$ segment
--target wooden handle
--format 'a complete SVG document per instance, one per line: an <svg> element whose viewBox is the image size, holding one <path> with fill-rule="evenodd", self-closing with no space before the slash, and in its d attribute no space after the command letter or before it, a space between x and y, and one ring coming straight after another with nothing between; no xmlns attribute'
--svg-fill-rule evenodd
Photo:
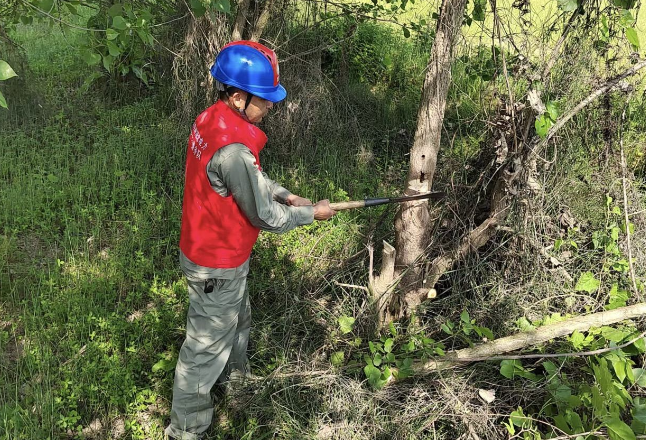
<svg viewBox="0 0 646 440"><path fill-rule="evenodd" d="M335 211L339 211L357 208L361 208L365 206L365 201L361 200L357 201L341 202L334 203L330 203L330 207Z"/></svg>

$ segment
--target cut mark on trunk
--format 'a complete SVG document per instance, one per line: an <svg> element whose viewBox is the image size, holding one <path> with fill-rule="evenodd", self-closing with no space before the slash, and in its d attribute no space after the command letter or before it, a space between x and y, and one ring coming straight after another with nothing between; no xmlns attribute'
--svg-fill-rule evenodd
<svg viewBox="0 0 646 440"><path fill-rule="evenodd" d="M423 183L425 178L425 174L424 172L420 172L420 183ZM425 160L425 155L421 155L421 158L424 163ZM422 167L424 166L423 164Z"/></svg>

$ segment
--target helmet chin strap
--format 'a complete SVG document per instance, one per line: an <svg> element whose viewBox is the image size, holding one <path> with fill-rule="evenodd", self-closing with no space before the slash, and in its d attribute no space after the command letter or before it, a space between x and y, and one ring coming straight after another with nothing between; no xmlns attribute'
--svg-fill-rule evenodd
<svg viewBox="0 0 646 440"><path fill-rule="evenodd" d="M247 91L247 95L244 108L242 109L238 109L238 110L240 114L246 121L251 123L246 113L247 108L248 108L253 98L253 95Z"/></svg>

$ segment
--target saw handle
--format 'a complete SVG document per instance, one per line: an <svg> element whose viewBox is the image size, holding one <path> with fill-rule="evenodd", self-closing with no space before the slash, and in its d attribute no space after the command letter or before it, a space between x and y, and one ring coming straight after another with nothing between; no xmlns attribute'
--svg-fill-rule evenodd
<svg viewBox="0 0 646 440"><path fill-rule="evenodd" d="M334 203L330 203L330 208L335 211L339 211L357 208L361 208L365 206L365 201L363 200L357 200L359 201L340 202Z"/></svg>

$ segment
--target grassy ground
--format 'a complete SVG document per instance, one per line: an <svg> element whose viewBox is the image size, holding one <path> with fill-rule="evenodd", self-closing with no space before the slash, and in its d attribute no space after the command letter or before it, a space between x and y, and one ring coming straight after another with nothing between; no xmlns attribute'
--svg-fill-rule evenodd
<svg viewBox="0 0 646 440"><path fill-rule="evenodd" d="M31 71L5 93L12 111L0 113L0 180L0 439L118 438L159 439L168 419L174 361L184 334L187 289L177 263L185 142L189 126L173 119L171 99L163 89L147 90L132 82L106 89L101 82L85 83L92 71L81 61L76 48L79 33L32 27L20 29L16 37L25 49ZM365 292L334 283L365 284L367 275L365 243L391 237L392 208L340 214L330 222L308 226L281 236L263 234L255 249L250 280L253 315L251 363L255 373L267 377L227 404L219 403L210 439L316 438L321 439L456 439L474 425L483 438L503 438L502 415L548 394L544 386L501 378L498 363L483 363L449 373L412 380L378 391L369 388L361 371L369 337L379 342L372 332ZM425 47L418 41L405 42L366 23L351 46L348 85L337 81L333 56L321 75L307 63L284 65L282 74L290 93L290 105L279 106L265 126L271 137L262 163L271 176L300 195L337 201L393 193L401 189L425 61ZM564 234L582 248L591 246L591 236L615 220L604 205L606 191L618 199L617 168L604 167L599 133L589 127L604 116L597 107L574 121L575 128L563 135L559 163L546 174L545 212L554 218L565 211L575 218L577 231L545 218L533 218L515 235L502 235L479 255L456 267L442 283L440 299L422 309L417 319L390 329L398 356L430 356L479 341L472 333L441 331L450 320L459 330L464 312L499 336L516 330L518 318L538 319L555 312L579 313L605 305L608 288L599 290L600 298L574 292L573 285L542 268L530 239L551 245ZM475 180L469 168L487 134L485 120L496 104L484 82L471 76L466 64L478 66L476 56L457 63L447 113L447 132L435 186L458 194ZM643 177L643 102L631 106L625 140L632 170ZM609 286L616 273L603 272L605 258L592 251L575 252L570 241L557 254L574 277L589 269L603 273ZM642 181L633 181L630 212L643 210ZM496 408L481 404L476 390L496 387ZM345 334L337 321L343 316L356 318L353 331ZM456 218L444 212L448 224L440 233L447 237ZM562 366L583 376L581 363ZM634 215L637 231L644 231L643 216ZM633 246L643 250L643 238ZM414 341L410 354L403 347Z"/></svg>

